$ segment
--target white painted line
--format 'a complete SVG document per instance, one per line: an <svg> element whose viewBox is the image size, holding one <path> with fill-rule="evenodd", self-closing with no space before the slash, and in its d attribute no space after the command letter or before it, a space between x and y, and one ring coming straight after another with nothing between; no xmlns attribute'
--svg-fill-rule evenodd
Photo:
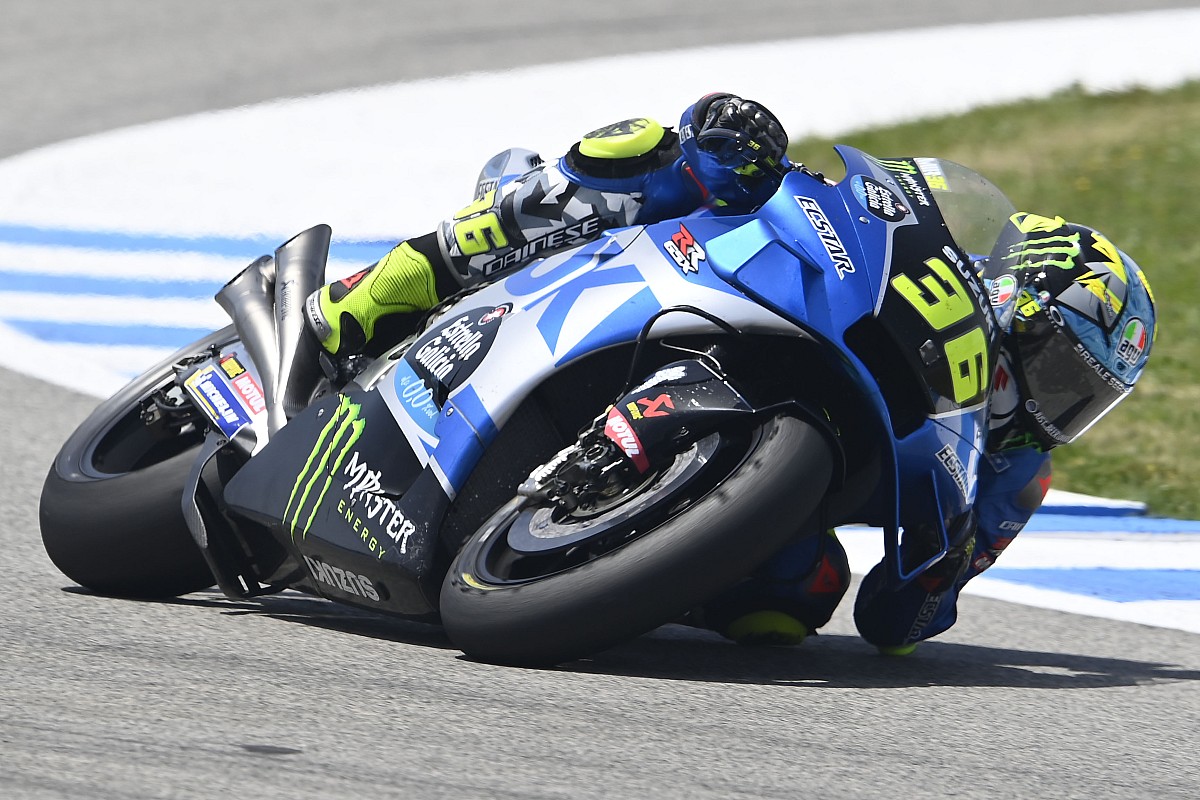
<svg viewBox="0 0 1200 800"><path fill-rule="evenodd" d="M963 593L1070 613L1138 623L1158 627L1175 629L1200 634L1200 601L1151 600L1130 602L1115 602L1098 598L1028 586L988 577L986 574L970 582Z"/></svg>
<svg viewBox="0 0 1200 800"><path fill-rule="evenodd" d="M115 326L136 325L166 327L183 326L216 329L228 324L228 317L214 301L202 299L114 297L99 295L65 295L30 292L0 292L0 318L11 321L24 320L36 320L65 323L84 323Z"/></svg>
<svg viewBox="0 0 1200 800"><path fill-rule="evenodd" d="M527 146L554 158L588 129L630 116L649 115L673 125L682 109L701 94L716 90L735 91L762 101L782 118L791 136L836 132L1022 98L1043 96L1076 83L1092 90L1170 86L1200 74L1199 8L903 31L614 57L378 87L235 109L147 125L47 147L0 163L0 221L88 229L285 236L318 222L329 222L339 237L391 239L426 231L469 199L477 170L490 155L509 146Z"/></svg>
<svg viewBox="0 0 1200 800"><path fill-rule="evenodd" d="M153 364L170 355L174 348L157 348L153 347L82 345L43 342L35 338L23 335L0 322L0 347L4 348L6 365L55 385L100 398L109 396ZM35 406L41 402L34 398Z"/></svg>
<svg viewBox="0 0 1200 800"><path fill-rule="evenodd" d="M1007 568L1036 569L1190 570L1200 586L1200 534L1065 534L1021 533L991 569L967 584L963 593L1045 608L1200 633L1200 600L1141 600L1130 602L1115 602L1085 595L1030 586L1003 577ZM839 540L846 549L852 572L863 576L883 558L883 535L879 529L848 527L839 530Z"/></svg>
<svg viewBox="0 0 1200 800"><path fill-rule="evenodd" d="M221 285L246 265L246 260L194 252L179 252L112 250L44 245L13 244L0 241L0 270L35 274L127 279L211 281Z"/></svg>

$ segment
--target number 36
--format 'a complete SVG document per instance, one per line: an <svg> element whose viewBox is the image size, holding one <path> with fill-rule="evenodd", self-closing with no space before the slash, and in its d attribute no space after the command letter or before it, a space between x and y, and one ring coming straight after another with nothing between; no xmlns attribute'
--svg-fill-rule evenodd
<svg viewBox="0 0 1200 800"><path fill-rule="evenodd" d="M917 282L904 273L891 280L892 287L916 310L935 332L940 332L970 317L975 307L972 296L953 269L942 260L935 257L924 261L931 273L921 276ZM990 374L988 367L988 342L982 326L978 325L965 333L942 341L941 345L949 366L953 399L955 403L964 404L984 391Z"/></svg>

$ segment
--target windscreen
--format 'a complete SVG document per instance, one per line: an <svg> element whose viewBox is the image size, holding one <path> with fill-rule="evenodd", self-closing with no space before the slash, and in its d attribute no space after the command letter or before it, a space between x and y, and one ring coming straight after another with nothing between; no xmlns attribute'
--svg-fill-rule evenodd
<svg viewBox="0 0 1200 800"><path fill-rule="evenodd" d="M990 253L1005 225L1016 209L1000 189L978 173L954 162L936 158L915 158L916 163L931 190L952 237L963 250L974 257L984 257Z"/></svg>

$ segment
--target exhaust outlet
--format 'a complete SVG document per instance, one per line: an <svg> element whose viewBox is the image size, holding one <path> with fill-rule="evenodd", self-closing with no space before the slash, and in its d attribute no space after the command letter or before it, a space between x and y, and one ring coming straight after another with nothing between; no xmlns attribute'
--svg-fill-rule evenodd
<svg viewBox="0 0 1200 800"><path fill-rule="evenodd" d="M332 231L328 225L321 224L302 232L275 251L275 325L278 369L274 390L275 404L269 406L268 429L273 435L289 418L307 407L314 389L322 377L318 356L318 345L315 338L306 334L305 305L306 298L323 284Z"/></svg>
<svg viewBox="0 0 1200 800"><path fill-rule="evenodd" d="M216 293L215 300L231 318L235 328L251 359L257 367L262 383L270 422L271 410L279 404L275 389L278 380L279 368L274 303L276 265L272 256L264 255L252 263Z"/></svg>

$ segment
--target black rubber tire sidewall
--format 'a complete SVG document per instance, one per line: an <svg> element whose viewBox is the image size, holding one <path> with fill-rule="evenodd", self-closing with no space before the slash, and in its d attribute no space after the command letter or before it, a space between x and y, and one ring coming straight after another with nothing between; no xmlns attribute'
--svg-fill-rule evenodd
<svg viewBox="0 0 1200 800"><path fill-rule="evenodd" d="M103 480L72 481L64 479L52 466L43 487L40 514L43 543L49 558L64 575L82 586L102 594L140 598L172 597L205 588L213 583L212 575L187 527L181 508L181 491L196 455L193 449L146 469Z"/></svg>
<svg viewBox="0 0 1200 800"><path fill-rule="evenodd" d="M483 533L497 521L493 518L464 545L443 583L440 606L441 620L451 640L470 657L490 662L545 666L585 656L641 634L679 616L753 570L790 540L821 502L832 474L832 455L823 435L802 420L786 416L773 418L762 426L761 437L742 465L719 486L679 516L616 551L567 572L517 586L472 587L462 580L463 565L473 563Z"/></svg>
<svg viewBox="0 0 1200 800"><path fill-rule="evenodd" d="M172 365L187 355L237 340L231 325L168 356L101 403L70 436L57 455L44 483L40 503L40 523L44 547L54 565L77 584L102 594L142 598L172 597L212 586L213 577L183 518L182 490L198 450L194 447L144 469L113 475L96 475L83 466L95 443L152 390L172 374Z"/></svg>

